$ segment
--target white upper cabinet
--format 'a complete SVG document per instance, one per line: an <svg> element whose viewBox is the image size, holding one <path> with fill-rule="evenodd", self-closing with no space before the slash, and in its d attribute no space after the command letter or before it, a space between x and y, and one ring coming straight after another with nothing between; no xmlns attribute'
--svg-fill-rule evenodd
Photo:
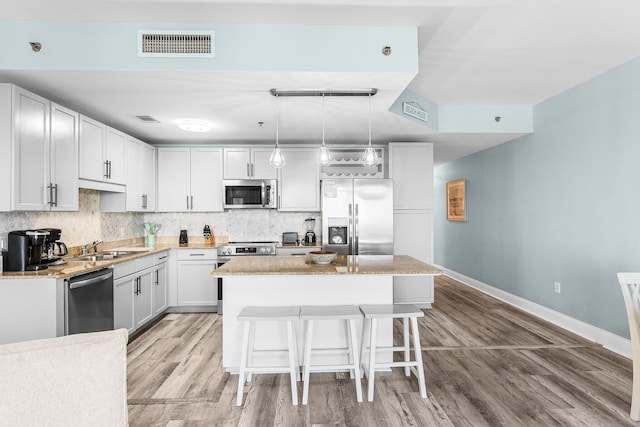
<svg viewBox="0 0 640 427"><path fill-rule="evenodd" d="M0 84L1 97L0 106L0 148L5 154L0 161L0 176L5 184L0 191L0 210L6 211L15 210L78 210L77 188L78 158L78 115L43 98L20 88L9 84Z"/></svg>
<svg viewBox="0 0 640 427"><path fill-rule="evenodd" d="M320 211L320 169L315 160L317 151L317 148L293 148L281 149L286 159L286 165L278 170L279 185L278 189L279 195L278 209L281 211L301 211L305 212Z"/></svg>
<svg viewBox="0 0 640 427"><path fill-rule="evenodd" d="M102 181L106 179L107 173L107 165L103 163L105 140L106 142L106 126L88 117L80 115L80 134L79 157L79 178L96 181Z"/></svg>
<svg viewBox="0 0 640 427"><path fill-rule="evenodd" d="M206 212L223 211L222 182L222 148L204 148L191 148L190 157L190 165L191 211Z"/></svg>
<svg viewBox="0 0 640 427"><path fill-rule="evenodd" d="M433 209L433 143L389 143L389 177L394 180L394 209L407 209L428 210Z"/></svg>
<svg viewBox="0 0 640 427"><path fill-rule="evenodd" d="M50 162L49 198L51 210L64 211L78 211L78 156L79 134L79 115L75 112L53 103L51 103L51 128L49 158Z"/></svg>
<svg viewBox="0 0 640 427"><path fill-rule="evenodd" d="M263 148L235 147L233 148L224 148L224 179L276 179L277 171L270 165L269 160L273 148Z"/></svg>
<svg viewBox="0 0 640 427"><path fill-rule="evenodd" d="M126 155L127 161L126 211L155 211L156 207L155 185L156 181L156 149L148 144L133 138L129 138L127 142L127 151Z"/></svg>
<svg viewBox="0 0 640 427"><path fill-rule="evenodd" d="M15 165L13 187L12 210L44 210L46 206L46 196L48 172L48 148L50 137L50 102L44 98L15 87L13 94L15 120L14 135Z"/></svg>
<svg viewBox="0 0 640 427"><path fill-rule="evenodd" d="M141 196L140 198L144 203L142 207L146 211L155 211L157 203L156 198L156 182L157 178L156 169L156 148L146 143L141 143L140 150L140 190Z"/></svg>
<svg viewBox="0 0 640 427"><path fill-rule="evenodd" d="M158 212L211 212L223 210L222 193L222 149L206 147L198 148L158 148Z"/></svg>
<svg viewBox="0 0 640 427"><path fill-rule="evenodd" d="M190 182L190 148L158 148L158 211L163 212L181 212L189 210Z"/></svg>
<svg viewBox="0 0 640 427"><path fill-rule="evenodd" d="M106 126L106 141L104 158L107 163L108 161L108 172L107 181L116 184L127 184L126 165L125 160L126 162L127 135L115 129Z"/></svg>
<svg viewBox="0 0 640 427"><path fill-rule="evenodd" d="M79 177L86 180L116 184L126 184L126 157L127 135L85 116L81 116L80 121L79 162Z"/></svg>

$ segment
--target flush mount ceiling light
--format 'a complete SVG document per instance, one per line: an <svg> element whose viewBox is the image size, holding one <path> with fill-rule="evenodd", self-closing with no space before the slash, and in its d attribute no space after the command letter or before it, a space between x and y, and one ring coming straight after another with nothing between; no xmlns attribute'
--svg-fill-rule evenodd
<svg viewBox="0 0 640 427"><path fill-rule="evenodd" d="M184 120L179 123L178 127L181 129L186 131L199 133L208 132L212 126L208 122L201 120Z"/></svg>
<svg viewBox="0 0 640 427"><path fill-rule="evenodd" d="M278 96L276 93L276 140L273 152L271 154L269 161L271 166L278 169L285 166L285 158L280 149L279 142L279 125Z"/></svg>

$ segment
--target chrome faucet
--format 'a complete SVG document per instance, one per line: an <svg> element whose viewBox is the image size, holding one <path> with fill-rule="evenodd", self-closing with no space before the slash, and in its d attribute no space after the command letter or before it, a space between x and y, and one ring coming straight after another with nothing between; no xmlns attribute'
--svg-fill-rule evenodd
<svg viewBox="0 0 640 427"><path fill-rule="evenodd" d="M93 247L94 253L97 253L98 251L97 247L98 245L103 243L103 241L97 241L97 240L82 246L82 255L86 255L89 247Z"/></svg>
<svg viewBox="0 0 640 427"><path fill-rule="evenodd" d="M103 243L103 241L96 241L92 242L92 243L94 251L94 253L97 253L98 251L97 247L98 245Z"/></svg>

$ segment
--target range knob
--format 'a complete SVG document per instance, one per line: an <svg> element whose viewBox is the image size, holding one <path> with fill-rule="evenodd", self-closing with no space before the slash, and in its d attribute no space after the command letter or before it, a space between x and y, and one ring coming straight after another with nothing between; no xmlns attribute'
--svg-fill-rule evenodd
<svg viewBox="0 0 640 427"><path fill-rule="evenodd" d="M267 248L265 247L261 247L260 249L260 253L264 254L267 253Z"/></svg>

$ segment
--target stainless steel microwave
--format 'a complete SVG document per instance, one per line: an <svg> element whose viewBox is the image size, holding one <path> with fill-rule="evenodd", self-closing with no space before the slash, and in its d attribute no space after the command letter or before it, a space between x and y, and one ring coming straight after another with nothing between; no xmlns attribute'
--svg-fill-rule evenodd
<svg viewBox="0 0 640 427"><path fill-rule="evenodd" d="M277 208L277 180L223 180L224 208L269 208L273 209Z"/></svg>

